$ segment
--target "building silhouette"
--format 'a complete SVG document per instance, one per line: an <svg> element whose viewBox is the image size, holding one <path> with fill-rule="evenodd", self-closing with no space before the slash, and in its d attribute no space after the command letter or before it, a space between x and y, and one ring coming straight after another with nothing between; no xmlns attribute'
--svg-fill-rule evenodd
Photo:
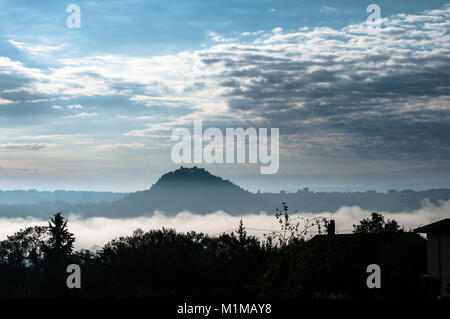
<svg viewBox="0 0 450 319"><path fill-rule="evenodd" d="M434 297L439 297L450 298L450 218L448 218L440 221L417 228L414 231L418 233L425 233L427 236L427 274L422 277L424 288L428 295Z"/></svg>

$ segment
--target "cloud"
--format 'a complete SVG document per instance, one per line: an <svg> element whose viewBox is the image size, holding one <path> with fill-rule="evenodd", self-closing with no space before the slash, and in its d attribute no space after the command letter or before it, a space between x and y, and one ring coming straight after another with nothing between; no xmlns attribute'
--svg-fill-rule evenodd
<svg viewBox="0 0 450 319"><path fill-rule="evenodd" d="M13 101L1 98L0 99L0 105L2 105L11 104L15 102Z"/></svg>
<svg viewBox="0 0 450 319"><path fill-rule="evenodd" d="M220 43L224 43L231 42L235 41L237 39L231 38L226 38L214 32L209 32L208 36L209 35L212 41Z"/></svg>
<svg viewBox="0 0 450 319"><path fill-rule="evenodd" d="M59 45L55 46L47 45L32 45L27 43L16 41L10 39L8 42L18 49L27 51L31 54L36 55L40 55L47 54L53 51L58 51L64 48L66 46L64 45Z"/></svg>
<svg viewBox="0 0 450 319"><path fill-rule="evenodd" d="M320 12L325 13L330 13L339 11L336 9L338 8L328 6L323 6L320 10Z"/></svg>
<svg viewBox="0 0 450 319"><path fill-rule="evenodd" d="M279 27L261 36L252 43L235 43L223 45L205 53L205 61L213 61L217 67L224 66L223 70L217 77L227 92L223 95L232 114L242 114L242 118L255 120L267 126L278 127L284 136L283 143L284 153L301 156L324 156L354 158L366 157L374 159L417 160L429 157L444 159L450 154L444 138L449 132L450 99L448 95L450 70L448 21L450 6L435 15L421 15L419 19L413 15L397 15L385 20L383 29L375 30L363 23L352 25L339 29L323 27L295 32L284 32Z"/></svg>
<svg viewBox="0 0 450 319"><path fill-rule="evenodd" d="M68 104L67 109L71 110L76 109L82 109L83 107L83 106L79 104L74 104L76 105L69 105Z"/></svg>
<svg viewBox="0 0 450 319"><path fill-rule="evenodd" d="M28 135L30 136L25 135L19 136L18 139L25 140L43 140L50 139L48 140L57 139L67 139L71 137L80 137L80 134L50 134L48 135Z"/></svg>
<svg viewBox="0 0 450 319"><path fill-rule="evenodd" d="M170 96L164 97L155 96L139 95L135 95L130 97L130 101L142 103L149 107L161 105L168 107L173 107L182 106L188 104L192 105L198 100L194 98L184 97L168 97Z"/></svg>
<svg viewBox="0 0 450 319"><path fill-rule="evenodd" d="M48 144L30 143L8 143L4 144L0 144L0 150L17 150L34 151L42 149L48 146L46 145Z"/></svg>
<svg viewBox="0 0 450 319"><path fill-rule="evenodd" d="M129 144L109 144L97 145L89 147L89 149L96 151L107 151L125 149L130 149L139 150L150 149L149 147L142 143L131 143Z"/></svg>
<svg viewBox="0 0 450 319"><path fill-rule="evenodd" d="M232 216L223 212L218 212L206 215L199 215L188 212L183 212L173 217L169 217L157 212L151 217L124 218L116 219L101 217L83 219L75 215L69 216L68 226L70 231L74 233L76 237L75 247L88 249L94 245L103 245L115 237L131 235L134 230L140 228L146 231L153 229L173 228L180 232L194 231L207 233L213 235L236 229L241 218L249 234L261 237L265 233L279 230L279 224L273 215L264 213L240 216ZM448 217L448 212L450 208L450 200L437 206L424 202L422 209L394 214L388 213L382 213L386 218L390 219L394 218L407 229L412 229ZM307 213L302 213L303 217L311 218L318 216L336 220L336 229L338 233L350 233L353 229L352 225L357 223L364 218L370 217L371 211L366 211L356 207L343 207L335 212L325 212L317 214ZM0 240L5 239L7 235L10 235L22 228L37 225L46 225L47 221L34 218L0 218Z"/></svg>
<svg viewBox="0 0 450 319"><path fill-rule="evenodd" d="M123 136L141 138L166 133L175 127L191 125L194 119L206 120L218 127L280 127L282 154L298 157L364 158L376 160L417 161L446 161L450 155L447 138L450 128L450 35L449 31L450 5L439 9L425 11L419 14L399 14L384 18L382 28L374 29L364 21L341 28L320 27L287 31L277 27L270 31L252 33L244 32L234 38L224 37L212 31L210 35L214 43L202 49L145 58L129 56L110 55L57 59L53 66L46 68L32 68L6 57L0 57L0 82L8 85L2 89L2 99L19 103L2 111L4 116L15 116L39 111L24 102L51 99L69 100L90 97L95 98L112 96L128 103L120 103L121 112L141 106L151 107L153 117L149 123L135 122L134 128L124 127ZM98 114L82 112L68 117L90 117ZM323 7L324 10L333 11L333 7Z"/></svg>
<svg viewBox="0 0 450 319"><path fill-rule="evenodd" d="M73 115L66 116L63 118L80 118L93 117L98 115L100 113L94 112L90 112L92 113L86 112L80 112L80 113Z"/></svg>

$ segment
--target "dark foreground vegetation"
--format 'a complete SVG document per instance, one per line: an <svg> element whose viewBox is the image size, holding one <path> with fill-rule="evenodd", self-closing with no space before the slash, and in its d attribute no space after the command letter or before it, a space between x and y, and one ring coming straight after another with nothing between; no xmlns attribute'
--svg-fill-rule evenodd
<svg viewBox="0 0 450 319"><path fill-rule="evenodd" d="M324 218L307 219L288 215L288 207L284 204L275 214L280 223L280 231L268 234L262 240L248 235L242 222L236 232L215 237L196 232L178 233L171 229L145 231L137 230L130 236L115 239L95 253L86 250L74 251L73 244L75 239L68 229L67 222L58 212L50 221L48 227L30 227L16 233L0 243L0 298L66 298L73 297L90 298L211 297L292 298L363 298L420 297L418 279L425 271L425 241L418 235L401 230L395 221L385 221L382 215L373 213L370 219L366 219L354 226L354 234L342 235L325 234L331 224ZM366 283L367 276L366 267L375 262L383 268L383 284L381 289L368 289ZM68 289L66 267L70 264L78 264L81 270L81 288Z"/></svg>

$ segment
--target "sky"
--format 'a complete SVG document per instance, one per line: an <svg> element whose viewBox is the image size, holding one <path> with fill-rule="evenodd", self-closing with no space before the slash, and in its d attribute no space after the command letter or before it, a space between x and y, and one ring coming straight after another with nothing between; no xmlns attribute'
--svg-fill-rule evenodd
<svg viewBox="0 0 450 319"><path fill-rule="evenodd" d="M450 186L450 89L450 4L445 1L375 1L381 9L381 21L379 29L367 24L367 7L372 1L126 1L0 1L0 189L57 189L131 191L149 188L161 174L179 167L171 159L171 132L178 127L193 128L193 121L201 119L204 127L280 128L280 163L278 174L261 176L258 164L214 164L201 166L250 190L277 191L309 186L340 190L378 188L394 185L401 187ZM73 2L81 8L81 28L68 28L66 9Z"/></svg>

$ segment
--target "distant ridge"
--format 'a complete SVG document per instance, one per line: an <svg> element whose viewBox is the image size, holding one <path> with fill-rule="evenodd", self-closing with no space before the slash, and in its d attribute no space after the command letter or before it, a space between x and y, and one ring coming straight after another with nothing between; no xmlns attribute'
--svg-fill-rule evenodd
<svg viewBox="0 0 450 319"><path fill-rule="evenodd" d="M374 191L356 192L315 192L305 188L296 192L264 193L252 193L227 180L209 173L206 169L195 167L183 167L164 174L149 189L133 193L114 195L123 197L115 201L96 203L69 203L62 201L48 202L41 202L37 204L0 205L0 217L24 217L29 216L46 218L52 213L59 211L85 216L126 217L133 217L147 215L152 215L156 210L168 215L174 215L183 211L188 211L199 214L205 214L220 211L233 215L241 215L264 212L271 214L285 201L292 212L296 210L313 213L334 212L344 206L358 206L362 209L383 212L406 212L422 208L424 204L441 205L450 200L450 189L444 188L422 191L404 190L400 191L392 190L387 193L382 193Z"/></svg>
<svg viewBox="0 0 450 319"><path fill-rule="evenodd" d="M125 197L127 193L108 192L90 191L68 191L64 190L46 191L40 191L33 189L27 190L0 190L0 205L29 205L38 204L42 202L64 202L70 204L92 203L107 202L111 202L116 201Z"/></svg>

